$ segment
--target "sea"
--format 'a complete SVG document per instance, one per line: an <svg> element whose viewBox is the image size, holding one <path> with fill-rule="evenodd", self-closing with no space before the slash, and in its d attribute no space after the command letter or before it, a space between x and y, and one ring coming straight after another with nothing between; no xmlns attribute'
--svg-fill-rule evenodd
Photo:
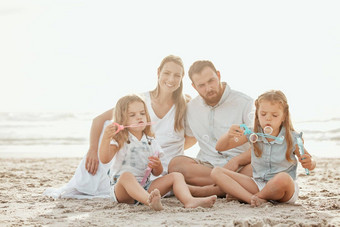
<svg viewBox="0 0 340 227"><path fill-rule="evenodd" d="M84 112L73 113L67 112L57 113L33 112L2 112L0 115L0 158L44 158L83 157L87 152L89 145L89 137L92 120L96 115L96 113ZM305 146L309 153L317 157L340 158L340 116L327 119L317 119L293 122L294 128L299 132L303 131ZM185 155L195 157L199 150L198 144L185 151Z"/></svg>

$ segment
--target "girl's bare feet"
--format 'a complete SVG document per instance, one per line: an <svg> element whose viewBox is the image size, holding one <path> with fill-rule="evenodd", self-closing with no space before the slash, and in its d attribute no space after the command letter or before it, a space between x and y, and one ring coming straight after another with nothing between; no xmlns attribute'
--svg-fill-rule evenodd
<svg viewBox="0 0 340 227"><path fill-rule="evenodd" d="M186 209L187 208L195 208L200 207L209 208L213 206L216 201L217 197L218 196L214 195L212 196L199 198L195 198L191 199L188 203L184 205Z"/></svg>
<svg viewBox="0 0 340 227"><path fill-rule="evenodd" d="M160 191L158 189L154 189L150 194L148 199L147 201L150 207L156 211L159 211L163 209L163 207L161 203L161 198Z"/></svg>
<svg viewBox="0 0 340 227"><path fill-rule="evenodd" d="M267 202L267 200L262 199L257 196L258 195L253 195L251 198L251 206L253 207L257 207L261 205L262 205L262 204Z"/></svg>

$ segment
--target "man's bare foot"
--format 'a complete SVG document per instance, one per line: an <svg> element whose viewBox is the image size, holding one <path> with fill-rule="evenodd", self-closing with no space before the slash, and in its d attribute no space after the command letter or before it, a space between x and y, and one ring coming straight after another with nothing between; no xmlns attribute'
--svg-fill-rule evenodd
<svg viewBox="0 0 340 227"><path fill-rule="evenodd" d="M200 207L209 208L213 206L216 201L217 197L218 196L214 195L213 196L198 198L194 198L186 204L184 204L184 207L187 208L195 208Z"/></svg>
<svg viewBox="0 0 340 227"><path fill-rule="evenodd" d="M257 207L267 202L267 200L262 199L257 196L258 195L253 195L251 198L251 206L253 207Z"/></svg>
<svg viewBox="0 0 340 227"><path fill-rule="evenodd" d="M157 188L155 189L151 192L147 201L150 207L156 211L159 211L163 209L163 207L161 203L161 196L159 191Z"/></svg>

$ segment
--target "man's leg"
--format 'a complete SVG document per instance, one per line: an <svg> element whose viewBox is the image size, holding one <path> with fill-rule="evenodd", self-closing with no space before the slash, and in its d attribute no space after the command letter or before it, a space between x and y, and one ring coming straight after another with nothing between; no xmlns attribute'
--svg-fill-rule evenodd
<svg viewBox="0 0 340 227"><path fill-rule="evenodd" d="M183 174L185 178L186 183L191 185L200 186L210 185L215 184L210 176L212 169L213 168L198 163L193 159L189 157L185 156L177 156L171 160L168 167L168 171L169 173L174 172L179 172Z"/></svg>

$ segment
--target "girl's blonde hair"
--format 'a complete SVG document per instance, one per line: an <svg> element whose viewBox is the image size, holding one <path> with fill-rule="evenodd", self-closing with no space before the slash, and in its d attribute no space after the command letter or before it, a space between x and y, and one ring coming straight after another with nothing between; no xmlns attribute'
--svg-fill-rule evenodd
<svg viewBox="0 0 340 227"><path fill-rule="evenodd" d="M135 102L139 102L143 103L147 120L147 122L151 122L151 119L147 109L147 107L143 99L139 96L135 94L131 94L123 97L119 99L115 107L114 112L114 118L115 122L121 125L125 125L126 126L128 114L128 109L130 104ZM113 138L118 144L118 149L120 149L124 144L124 143L128 141L128 130L124 129L113 136ZM154 135L151 130L151 126L147 125L143 131L147 136L153 137Z"/></svg>
<svg viewBox="0 0 340 227"><path fill-rule="evenodd" d="M264 101L268 101L272 103L272 104L276 103L280 104L283 108L284 120L281 125L280 129L284 126L286 130L285 135L285 139L287 144L286 157L287 161L293 161L290 157L292 148L293 148L293 143L291 133L294 129L291 121L287 99L283 92L278 90L273 90L266 92L258 97L255 101L255 105L256 109L254 125L254 132L257 133L261 127L260 124L258 114L259 107L261 102ZM261 157L262 153L262 152L259 148L257 143L258 142L254 143L254 152L257 157Z"/></svg>
<svg viewBox="0 0 340 227"><path fill-rule="evenodd" d="M183 92L183 81L181 80L179 88L175 91L173 92L172 97L173 100L176 108L175 118L174 129L175 131L179 131L184 128L183 121L185 115L186 109L186 101L184 96L182 92ZM171 62L172 62L180 66L183 69L182 80L184 76L184 65L181 58L177 56L171 55L169 55L163 59L159 67L158 68L158 73L160 73L166 63ZM160 92L160 88L159 83L157 83L157 87L150 93L154 95L154 97L158 97L158 96Z"/></svg>

